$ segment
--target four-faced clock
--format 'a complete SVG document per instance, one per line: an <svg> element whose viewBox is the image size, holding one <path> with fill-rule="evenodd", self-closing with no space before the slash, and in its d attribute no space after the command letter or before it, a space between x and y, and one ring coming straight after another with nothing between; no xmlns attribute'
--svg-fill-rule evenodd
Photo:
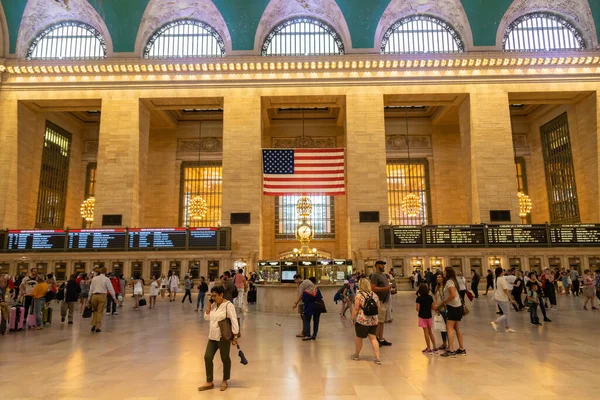
<svg viewBox="0 0 600 400"><path fill-rule="evenodd" d="M310 240L313 236L313 230L311 225L306 222L302 222L296 229L296 236L299 240L303 241Z"/></svg>

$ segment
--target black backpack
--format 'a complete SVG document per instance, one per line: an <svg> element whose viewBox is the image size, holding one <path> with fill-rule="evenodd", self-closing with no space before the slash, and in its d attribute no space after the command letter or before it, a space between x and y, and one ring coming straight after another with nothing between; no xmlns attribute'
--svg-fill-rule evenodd
<svg viewBox="0 0 600 400"><path fill-rule="evenodd" d="M365 316L374 316L378 315L378 307L377 303L374 298L370 295L368 295L365 299L362 309Z"/></svg>
<svg viewBox="0 0 600 400"><path fill-rule="evenodd" d="M199 287L199 291L202 292L208 292L208 285L204 282L202 282Z"/></svg>
<svg viewBox="0 0 600 400"><path fill-rule="evenodd" d="M65 298L65 283L62 283L58 289L55 299L58 301L63 301Z"/></svg>

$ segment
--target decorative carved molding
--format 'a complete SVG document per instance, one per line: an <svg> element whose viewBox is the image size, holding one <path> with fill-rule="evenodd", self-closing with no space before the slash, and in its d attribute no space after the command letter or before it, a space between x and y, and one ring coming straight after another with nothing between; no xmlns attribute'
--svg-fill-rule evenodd
<svg viewBox="0 0 600 400"><path fill-rule="evenodd" d="M136 45L136 49L141 53L150 37L161 27L176 20L183 19L193 19L198 20L207 24L217 31L225 43L225 48L227 52L231 51L231 37L227 25L218 9L211 0L151 0L141 21Z"/></svg>
<svg viewBox="0 0 600 400"><path fill-rule="evenodd" d="M390 135L386 137L386 146L387 150L404 150L408 149L408 141L406 135ZM431 149L431 136L409 136L410 144L410 149Z"/></svg>
<svg viewBox="0 0 600 400"><path fill-rule="evenodd" d="M473 45L473 40L470 25L465 11L460 0L392 0L386 9L380 20L376 33L375 40L375 48L379 49L384 36L386 32L394 23L403 18L417 14L428 14L439 18L450 24L461 37L467 52Z"/></svg>
<svg viewBox="0 0 600 400"><path fill-rule="evenodd" d="M200 143L198 139L182 139L178 140L178 144L177 151L183 153L197 153L200 149L200 152L206 152L217 153L222 152L223 148L223 142L221 138L213 137L205 137L207 138L202 138Z"/></svg>
<svg viewBox="0 0 600 400"><path fill-rule="evenodd" d="M289 19L297 17L313 17L326 23L334 29L343 40L345 49L350 48L351 41L350 36L349 29L343 14L335 0L271 0L264 12L258 27L255 39L255 50L261 50L264 40L270 32L282 22Z"/></svg>
<svg viewBox="0 0 600 400"><path fill-rule="evenodd" d="M98 151L99 142L97 141L85 141L84 146L84 154L89 155L97 155Z"/></svg>
<svg viewBox="0 0 600 400"><path fill-rule="evenodd" d="M336 143L335 138L329 137L301 137L289 138L273 138L273 148L336 148Z"/></svg>
<svg viewBox="0 0 600 400"><path fill-rule="evenodd" d="M523 134L515 134L517 135L513 135L513 141L516 148L521 149L528 149L529 147L527 137L527 135Z"/></svg>
<svg viewBox="0 0 600 400"><path fill-rule="evenodd" d="M582 34L589 49L598 48L598 40L593 15L588 0L515 0L508 9L501 21L499 25L497 36L497 44L501 46L505 31L508 25L516 19L524 15L536 12L549 12L561 15L574 24Z"/></svg>
<svg viewBox="0 0 600 400"><path fill-rule="evenodd" d="M108 30L103 20L98 13L87 0L68 0L69 9L65 8L64 5L53 1L43 0L30 0L27 5L22 18L17 41L17 56L24 58L30 44L37 34L42 31L50 25L58 22L74 20L86 23L98 30L102 35L106 41L108 54L112 53L112 41Z"/></svg>

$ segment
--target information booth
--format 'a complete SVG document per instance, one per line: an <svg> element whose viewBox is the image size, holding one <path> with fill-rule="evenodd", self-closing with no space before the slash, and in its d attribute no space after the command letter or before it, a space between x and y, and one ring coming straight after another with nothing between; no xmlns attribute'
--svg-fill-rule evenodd
<svg viewBox="0 0 600 400"><path fill-rule="evenodd" d="M67 263L65 262L59 262L55 264L55 279L58 281L63 281L67 280Z"/></svg>
<svg viewBox="0 0 600 400"><path fill-rule="evenodd" d="M131 275L132 280L133 278L142 277L143 275L143 261L132 261L131 264Z"/></svg>
<svg viewBox="0 0 600 400"><path fill-rule="evenodd" d="M417 270L421 271L422 273L424 264L424 259L419 257L414 257L410 259L411 268L411 276ZM440 268L443 262L438 259L432 256L431 260L434 260L435 260L436 264L439 260L440 264ZM436 266L437 265L433 265L433 261L432 262L432 269L435 270Z"/></svg>
<svg viewBox="0 0 600 400"><path fill-rule="evenodd" d="M310 277L315 277L319 282L321 279L321 274L322 268L318 268L316 259L314 260L298 260L297 265L297 270L299 274L304 278L302 279L307 279ZM289 261L284 261L283 265L286 266ZM282 267L282 281L283 279L283 269Z"/></svg>
<svg viewBox="0 0 600 400"><path fill-rule="evenodd" d="M549 260L549 265L551 269L557 269L555 268L561 269L562 267L561 259L557 257L550 257Z"/></svg>
<svg viewBox="0 0 600 400"><path fill-rule="evenodd" d="M112 272L118 277L122 274L124 274L124 263L119 261L112 263Z"/></svg>
<svg viewBox="0 0 600 400"><path fill-rule="evenodd" d="M529 258L529 271L531 272L535 272L539 275L541 273L542 269L542 262L541 258Z"/></svg>
<svg viewBox="0 0 600 400"><path fill-rule="evenodd" d="M352 260L336 259L333 262L333 268L330 274L328 274L329 278L330 276L329 283L341 283L345 280L352 274L353 270L353 265ZM323 277L327 274L323 273Z"/></svg>
<svg viewBox="0 0 600 400"><path fill-rule="evenodd" d="M216 279L220 277L220 264L219 260L208 260L208 276L210 281L210 277L212 277Z"/></svg>
<svg viewBox="0 0 600 400"><path fill-rule="evenodd" d="M200 261L193 260L189 262L188 267L188 271L190 272L192 280L193 279L199 279L200 277Z"/></svg>
<svg viewBox="0 0 600 400"><path fill-rule="evenodd" d="M258 261L258 281L261 282L273 283L274 282L279 282L281 274L280 261Z"/></svg>
<svg viewBox="0 0 600 400"><path fill-rule="evenodd" d="M162 261L151 261L150 266L150 274L149 279L152 279L153 276L157 278L160 278L162 273Z"/></svg>
<svg viewBox="0 0 600 400"><path fill-rule="evenodd" d="M483 276L482 259L480 258L471 258L469 259L470 265L470 269L473 270L482 277Z"/></svg>
<svg viewBox="0 0 600 400"><path fill-rule="evenodd" d="M181 279L183 279L182 275L181 274L181 261L174 260L169 262L169 270L171 270L173 274L177 276Z"/></svg>
<svg viewBox="0 0 600 400"><path fill-rule="evenodd" d="M499 257L489 257L488 260L488 268L492 270L493 273L494 271L494 269L498 267L500 267L504 268L502 264L502 259Z"/></svg>
<svg viewBox="0 0 600 400"><path fill-rule="evenodd" d="M299 272L301 276L303 271L304 274L309 273L316 271L313 266L312 270L309 268L305 269L301 272L298 271L298 261L286 261L284 260L280 262L281 270L281 283L294 283L294 276ZM303 275L302 278L307 280L311 275Z"/></svg>
<svg viewBox="0 0 600 400"><path fill-rule="evenodd" d="M576 270L581 276L583 273L581 259L580 257L570 257L568 260L570 270Z"/></svg>

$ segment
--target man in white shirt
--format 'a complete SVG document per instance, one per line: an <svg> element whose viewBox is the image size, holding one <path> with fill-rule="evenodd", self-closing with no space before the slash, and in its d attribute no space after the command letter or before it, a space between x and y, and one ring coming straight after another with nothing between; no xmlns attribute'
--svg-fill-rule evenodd
<svg viewBox="0 0 600 400"><path fill-rule="evenodd" d="M107 271L106 267L102 267L99 274L92 279L90 287L90 304L93 310L92 325L91 331L97 333L101 332L101 328L103 313L107 300L107 293L110 293L116 304L117 301L117 297L111 282L109 278L105 275Z"/></svg>

